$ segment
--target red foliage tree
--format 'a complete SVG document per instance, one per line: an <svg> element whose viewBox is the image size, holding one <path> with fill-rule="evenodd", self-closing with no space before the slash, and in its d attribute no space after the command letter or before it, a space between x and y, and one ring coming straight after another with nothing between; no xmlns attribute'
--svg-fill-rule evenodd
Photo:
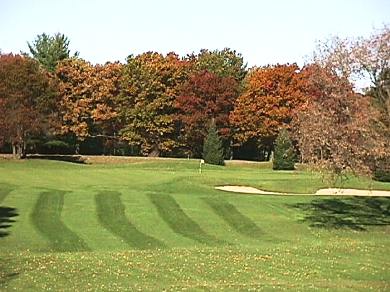
<svg viewBox="0 0 390 292"><path fill-rule="evenodd" d="M39 133L44 130L49 131L51 117L55 116L56 102L56 95L55 86L52 82L48 73L41 68L39 63L30 58L18 55L0 55L0 142L7 142L11 143L14 155L20 157L26 156L26 143L29 137Z"/></svg>
<svg viewBox="0 0 390 292"><path fill-rule="evenodd" d="M238 96L239 84L233 77L221 77L207 71L203 71L198 73L194 73L189 79L181 88L180 93L176 101L176 107L179 112L177 120L180 124L180 131L182 142L192 156L200 157L202 152L203 142L207 134L207 130L211 121L214 120L220 136L226 149L230 143L231 135L231 130L229 120L229 114L233 108L234 102Z"/></svg>

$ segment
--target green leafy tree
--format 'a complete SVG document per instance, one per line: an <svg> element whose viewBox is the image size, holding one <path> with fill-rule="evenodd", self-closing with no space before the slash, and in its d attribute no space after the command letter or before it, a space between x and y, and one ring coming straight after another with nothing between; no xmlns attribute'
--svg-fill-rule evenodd
<svg viewBox="0 0 390 292"><path fill-rule="evenodd" d="M195 55L193 54L189 56L189 60L194 63L194 69L199 72L206 71L213 73L220 77L231 77L239 82L245 78L246 72L246 65L241 54L235 51L228 48L222 50L218 50L210 51L206 49L201 50L199 54Z"/></svg>
<svg viewBox="0 0 390 292"><path fill-rule="evenodd" d="M69 39L63 34L58 33L52 36L42 33L36 37L36 39L30 44L28 41L28 45L31 55L48 70L51 72L54 72L58 63L62 60L66 59L70 57L69 43L70 43ZM73 55L78 57L78 51Z"/></svg>
<svg viewBox="0 0 390 292"><path fill-rule="evenodd" d="M217 165L224 165L224 155L223 146L218 134L214 121L213 120L209 128L207 137L206 138L203 147L203 156L205 163Z"/></svg>
<svg viewBox="0 0 390 292"><path fill-rule="evenodd" d="M181 60L175 53L170 53L165 56L154 52L150 52L135 56L129 56L123 72L123 79L120 97L119 115L124 127L120 131L121 138L129 143L129 145L140 147L142 155L159 156L162 154L169 154L177 147L175 121L176 110L174 106L174 102L178 92L178 87L187 79L187 72L188 62Z"/></svg>
<svg viewBox="0 0 390 292"><path fill-rule="evenodd" d="M282 129L279 133L275 142L275 148L273 164L273 170L293 170L296 157L295 151L287 131L286 129Z"/></svg>

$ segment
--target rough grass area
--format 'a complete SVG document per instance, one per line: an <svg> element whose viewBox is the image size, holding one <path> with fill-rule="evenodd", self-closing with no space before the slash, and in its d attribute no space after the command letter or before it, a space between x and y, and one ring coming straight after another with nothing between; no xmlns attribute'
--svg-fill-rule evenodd
<svg viewBox="0 0 390 292"><path fill-rule="evenodd" d="M125 163L78 164L61 161L33 159L21 161L0 160L0 290L9 291L176 291L181 290L198 291L223 290L232 291L263 290L390 291L390 199L382 197L352 197L248 195L223 192L213 189L218 185L243 185L276 192L310 193L326 186L317 175L305 170L275 172L269 165L243 162L231 163L224 167L205 165L199 174L199 161L182 159L133 159ZM390 184L375 182L362 178L350 177L342 187L390 190Z"/></svg>

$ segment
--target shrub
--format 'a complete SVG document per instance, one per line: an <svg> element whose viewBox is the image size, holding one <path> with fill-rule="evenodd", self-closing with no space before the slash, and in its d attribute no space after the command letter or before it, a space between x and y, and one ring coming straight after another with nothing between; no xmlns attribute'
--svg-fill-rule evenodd
<svg viewBox="0 0 390 292"><path fill-rule="evenodd" d="M385 182L390 182L390 157L386 157L386 158L381 159L378 163L374 171L373 172L373 176L374 180Z"/></svg>
<svg viewBox="0 0 390 292"><path fill-rule="evenodd" d="M224 165L224 155L223 146L221 141L218 135L216 127L214 122L213 120L208 131L208 134L204 142L203 149L203 158L205 162L205 163L217 165Z"/></svg>
<svg viewBox="0 0 390 292"><path fill-rule="evenodd" d="M287 130L282 129L279 133L277 138L275 142L275 147L273 165L273 170L293 170L296 159L296 155L292 143L288 134Z"/></svg>
<svg viewBox="0 0 390 292"><path fill-rule="evenodd" d="M43 144L43 149L41 149L43 153L48 154L71 154L73 151L72 147L66 142L59 140L49 140L49 141Z"/></svg>

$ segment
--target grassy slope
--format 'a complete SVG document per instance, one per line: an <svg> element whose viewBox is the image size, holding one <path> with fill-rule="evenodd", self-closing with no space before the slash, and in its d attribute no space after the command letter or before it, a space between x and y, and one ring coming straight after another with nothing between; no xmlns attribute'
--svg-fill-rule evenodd
<svg viewBox="0 0 390 292"><path fill-rule="evenodd" d="M176 160L138 161L132 164L114 165L78 165L61 162L35 160L22 162L0 161L0 197L2 225L8 209L19 215L5 219L17 221L8 223L9 228L1 228L11 235L0 237L0 288L12 290L42 290L51 288L63 290L102 289L113 290L142 288L147 289L179 288L206 289L294 288L307 289L311 287L327 289L384 290L389 289L390 251L390 211L388 198L330 198L259 196L223 193L213 189L214 185L235 184L253 186L268 190L307 193L323 186L319 178L306 172L276 172L258 165L232 165L226 168L206 166L200 175L197 161ZM346 183L347 187L374 187L378 189L390 189L390 184L368 182L364 180L352 179Z"/></svg>

